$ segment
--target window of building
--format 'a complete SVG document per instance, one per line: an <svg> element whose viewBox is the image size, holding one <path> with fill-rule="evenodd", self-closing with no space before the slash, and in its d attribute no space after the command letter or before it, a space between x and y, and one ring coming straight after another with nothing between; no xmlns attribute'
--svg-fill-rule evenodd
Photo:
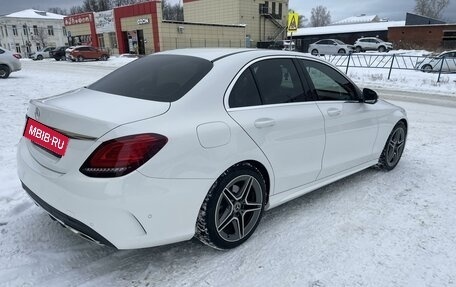
<svg viewBox="0 0 456 287"><path fill-rule="evenodd" d="M242 107L253 106L261 105L261 99L252 74L250 69L246 69L241 75L236 82L230 94L229 99L229 107L232 108Z"/></svg>
<svg viewBox="0 0 456 287"><path fill-rule="evenodd" d="M14 36L18 36L17 26L16 25L12 25L13 34Z"/></svg>
<svg viewBox="0 0 456 287"><path fill-rule="evenodd" d="M33 25L33 27L34 35L38 35L39 33L37 25Z"/></svg>
<svg viewBox="0 0 456 287"><path fill-rule="evenodd" d="M24 35L28 35L28 29L27 25L23 25L23 33Z"/></svg>
<svg viewBox="0 0 456 287"><path fill-rule="evenodd" d="M302 84L296 68L292 60L290 59L269 59L271 60L266 60L255 63L251 66L252 72L258 86L263 104L267 105L270 104L276 104L296 102L301 102L306 100Z"/></svg>
<svg viewBox="0 0 456 287"><path fill-rule="evenodd" d="M21 53L21 50L20 45L21 44L17 43L16 42L15 47L17 53Z"/></svg>
<svg viewBox="0 0 456 287"><path fill-rule="evenodd" d="M54 33L53 26L49 25L51 26L47 26L48 31L48 35L50 36L54 36Z"/></svg>
<svg viewBox="0 0 456 287"><path fill-rule="evenodd" d="M41 45L38 41L36 44L37 50L41 50Z"/></svg>
<svg viewBox="0 0 456 287"><path fill-rule="evenodd" d="M0 26L0 27L2 38L5 37L3 29L3 26Z"/></svg>
<svg viewBox="0 0 456 287"><path fill-rule="evenodd" d="M282 11L283 7L282 9L282 3L279 3L279 9L277 17L278 16L277 18L280 19L282 18Z"/></svg>
<svg viewBox="0 0 456 287"><path fill-rule="evenodd" d="M6 25L4 26L5 28L5 36L8 37L8 30Z"/></svg>
<svg viewBox="0 0 456 287"><path fill-rule="evenodd" d="M66 27L62 27L63 34L66 38L67 35L67 32Z"/></svg>
<svg viewBox="0 0 456 287"><path fill-rule="evenodd" d="M327 65L313 61L301 60L303 67L308 73L313 84L319 101L337 101L358 100L356 89L353 84L350 83L347 78L343 76L337 71Z"/></svg>

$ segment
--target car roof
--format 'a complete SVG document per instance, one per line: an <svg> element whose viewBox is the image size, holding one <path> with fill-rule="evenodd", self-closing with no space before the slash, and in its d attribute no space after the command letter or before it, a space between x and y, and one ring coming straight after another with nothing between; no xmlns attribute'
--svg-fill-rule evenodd
<svg viewBox="0 0 456 287"><path fill-rule="evenodd" d="M164 52L158 54L170 54L188 56L192 56L202 58L214 62L222 58L231 57L235 57L240 54L249 56L253 59L258 57L273 56L279 55L280 56L301 56L308 57L303 54L298 52L279 50L261 49L235 48L190 48L186 49L169 50Z"/></svg>

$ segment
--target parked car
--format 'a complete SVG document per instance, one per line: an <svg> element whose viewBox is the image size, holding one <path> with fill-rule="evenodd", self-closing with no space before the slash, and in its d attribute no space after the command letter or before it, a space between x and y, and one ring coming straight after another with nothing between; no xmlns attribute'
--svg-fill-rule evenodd
<svg viewBox="0 0 456 287"><path fill-rule="evenodd" d="M275 41L270 45L269 45L268 49L282 50L286 50L293 51L295 50L295 42L294 42L290 40L278 40L280 41Z"/></svg>
<svg viewBox="0 0 456 287"><path fill-rule="evenodd" d="M88 86L54 97L31 100L27 111L24 134L18 145L18 174L24 189L36 203L60 223L84 238L120 249L140 248L161 245L196 238L209 245L219 249L233 248L243 243L252 235L265 211L318 188L375 165L389 171L398 164L405 146L408 125L405 110L380 99L374 91L368 89L360 90L347 76L325 61L296 52L261 49L184 49L156 53L129 63Z"/></svg>
<svg viewBox="0 0 456 287"><path fill-rule="evenodd" d="M50 58L50 52L54 50L56 48L54 47L46 47L34 53L31 53L28 57L34 60L42 60L45 58Z"/></svg>
<svg viewBox="0 0 456 287"><path fill-rule="evenodd" d="M370 50L373 50L381 52L388 52L393 49L393 44L390 42L386 42L381 39L374 37L364 37L359 39L354 43L354 44L356 52L362 52Z"/></svg>
<svg viewBox="0 0 456 287"><path fill-rule="evenodd" d="M0 78L4 79L9 77L10 73L13 72L21 70L21 62L18 60L21 58L20 54L11 52L11 51L5 49L0 47Z"/></svg>
<svg viewBox="0 0 456 287"><path fill-rule="evenodd" d="M312 55L327 54L345 54L353 52L354 48L353 46L345 44L345 43L339 40L335 39L323 39L309 45L308 52L312 54Z"/></svg>
<svg viewBox="0 0 456 287"><path fill-rule="evenodd" d="M74 61L78 61L80 62L86 60L101 60L105 61L109 58L109 54L107 52L95 47L89 46L74 46L76 47L71 47L66 50L66 58L69 60Z"/></svg>
<svg viewBox="0 0 456 287"><path fill-rule="evenodd" d="M70 46L60 46L49 52L51 58L53 58L57 61L64 60L66 60L66 49Z"/></svg>
<svg viewBox="0 0 456 287"><path fill-rule="evenodd" d="M417 63L415 69L420 69L424 72L438 72L441 68L442 72L456 72L456 50L451 51L447 51L443 52L435 57L429 57Z"/></svg>

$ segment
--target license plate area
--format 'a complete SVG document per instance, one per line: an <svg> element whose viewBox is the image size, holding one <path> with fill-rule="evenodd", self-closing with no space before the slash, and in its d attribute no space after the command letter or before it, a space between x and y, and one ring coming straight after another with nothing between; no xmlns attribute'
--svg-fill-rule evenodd
<svg viewBox="0 0 456 287"><path fill-rule="evenodd" d="M64 156L69 142L69 138L63 134L37 121L27 117L27 120L23 136L31 141L45 150L58 157L62 157Z"/></svg>

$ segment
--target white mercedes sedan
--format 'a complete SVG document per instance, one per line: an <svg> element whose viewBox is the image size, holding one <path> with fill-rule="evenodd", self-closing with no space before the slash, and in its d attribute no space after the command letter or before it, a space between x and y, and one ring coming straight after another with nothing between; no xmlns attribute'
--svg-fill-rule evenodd
<svg viewBox="0 0 456 287"><path fill-rule="evenodd" d="M86 239L119 249L129 249L155 246L197 238L216 249L229 249L240 245L253 234L261 219L263 212L311 191L372 166L378 166L384 170L391 170L398 164L405 146L408 125L405 110L380 99L374 91L367 89L361 90L336 68L316 58L293 52L249 49L185 49L157 53L140 59L120 68L89 86L52 97L31 101L27 112L24 132L19 144L17 156L19 177L25 190L53 219Z"/></svg>

